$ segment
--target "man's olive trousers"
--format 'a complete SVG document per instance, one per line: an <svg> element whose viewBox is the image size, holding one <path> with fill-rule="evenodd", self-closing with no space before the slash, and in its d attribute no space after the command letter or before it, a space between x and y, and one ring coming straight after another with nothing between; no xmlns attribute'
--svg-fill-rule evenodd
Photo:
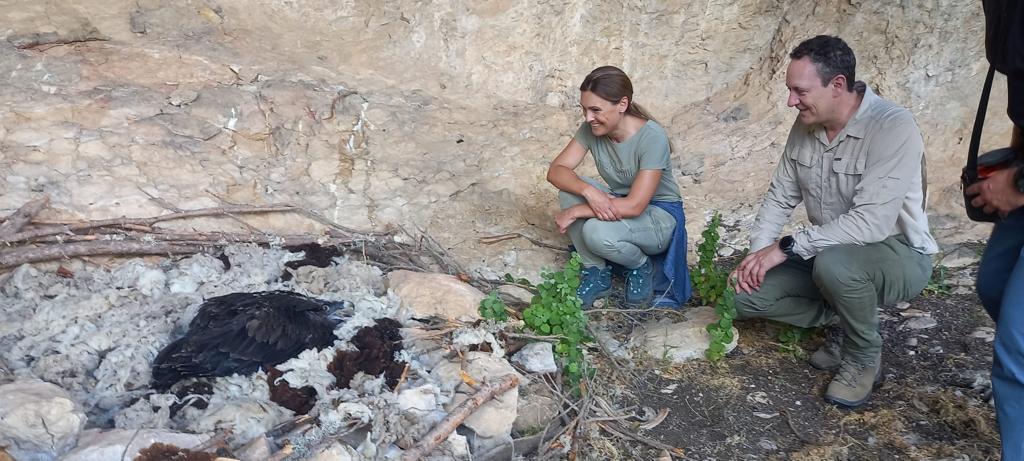
<svg viewBox="0 0 1024 461"><path fill-rule="evenodd" d="M859 363L867 363L880 357L882 343L878 328L878 305L908 300L920 293L930 279L932 266L931 257L918 252L908 246L904 236L891 236L881 242L864 245L839 245L827 248L810 260L791 258L767 272L760 289L750 294L736 293L735 304L738 318L764 318L802 327L815 327L828 325L836 314L844 330L843 356Z"/></svg>

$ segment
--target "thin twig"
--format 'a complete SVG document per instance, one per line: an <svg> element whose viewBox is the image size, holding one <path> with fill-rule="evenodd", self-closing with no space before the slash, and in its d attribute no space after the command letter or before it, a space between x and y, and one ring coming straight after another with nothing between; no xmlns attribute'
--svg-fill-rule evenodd
<svg viewBox="0 0 1024 461"><path fill-rule="evenodd" d="M569 249L566 245L556 245L547 243L520 233L515 232L498 235L478 238L478 241L483 244L488 245L511 239L520 238L527 240L535 245L546 248L557 250L568 253Z"/></svg>

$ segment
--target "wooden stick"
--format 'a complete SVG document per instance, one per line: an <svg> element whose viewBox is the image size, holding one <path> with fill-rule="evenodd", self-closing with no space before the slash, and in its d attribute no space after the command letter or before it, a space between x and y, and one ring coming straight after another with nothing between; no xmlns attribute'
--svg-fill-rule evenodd
<svg viewBox="0 0 1024 461"><path fill-rule="evenodd" d="M561 251L568 252L568 245L553 245L525 235L521 233L509 233L498 235L478 238L478 241L483 244L488 245L511 239L520 238L527 240L535 245L542 247Z"/></svg>
<svg viewBox="0 0 1024 461"><path fill-rule="evenodd" d="M514 374L509 374L494 382L488 383L480 387L478 391L452 411L449 415L425 435L418 446L405 452L401 458L402 461L413 461L423 459L439 445L469 416L478 408L486 402L518 385L519 377Z"/></svg>
<svg viewBox="0 0 1024 461"><path fill-rule="evenodd" d="M284 204L279 205L257 206L245 206L239 205L187 210L143 218L127 218L127 217L79 222L56 226L50 226L17 233L5 238L0 234L0 241L7 242L16 242L48 236L71 233L75 231L104 227L132 225L151 226L162 221L185 219L197 217L224 216L234 213L238 214L295 211L299 210L296 206Z"/></svg>
<svg viewBox="0 0 1024 461"><path fill-rule="evenodd" d="M240 243L273 244L283 246L294 246L315 243L320 243L326 246L338 246L362 242L356 238L335 238L312 234L280 235L264 233L236 233L220 232L198 233L181 233L163 232L153 233L123 232L119 234L105 234L101 235L93 234L43 237L31 241L41 243L53 243L58 244L74 242L107 240L111 241L164 242L195 244L212 244L216 245Z"/></svg>
<svg viewBox="0 0 1024 461"><path fill-rule="evenodd" d="M16 234L48 205L49 201L49 197L44 195L43 197L27 202L15 212L8 217L0 227L0 241L9 241L9 237Z"/></svg>
<svg viewBox="0 0 1024 461"><path fill-rule="evenodd" d="M91 242L79 242L61 245L51 245L42 247L26 248L18 248L0 252L0 270L18 266L22 264L83 256L106 255L153 255L192 254L202 252L205 246L155 242L151 243L124 241L95 241Z"/></svg>

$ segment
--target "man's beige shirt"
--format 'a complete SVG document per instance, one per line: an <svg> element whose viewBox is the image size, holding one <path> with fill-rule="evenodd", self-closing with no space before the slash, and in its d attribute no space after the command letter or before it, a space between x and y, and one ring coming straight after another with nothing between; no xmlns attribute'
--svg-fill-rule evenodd
<svg viewBox="0 0 1024 461"><path fill-rule="evenodd" d="M806 126L797 120L790 132L784 152L775 171L751 233L751 250L755 251L775 243L797 204L804 202L811 225L794 233L794 251L806 260L829 246L851 244L862 245L881 241L891 236L902 234L917 252L933 255L939 249L929 230L925 206L923 139L910 111L878 97L866 86L859 110L830 144L821 125Z"/></svg>

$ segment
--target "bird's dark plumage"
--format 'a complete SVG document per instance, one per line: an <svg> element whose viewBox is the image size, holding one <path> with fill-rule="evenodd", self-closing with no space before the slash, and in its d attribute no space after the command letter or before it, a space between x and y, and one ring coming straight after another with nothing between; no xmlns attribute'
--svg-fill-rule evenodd
<svg viewBox="0 0 1024 461"><path fill-rule="evenodd" d="M330 303L287 291L272 291L252 293L235 293L208 299L200 307L185 336L171 343L160 352L153 363L152 384L155 389L165 391L180 380L193 377L211 377L253 373L263 366L273 366L297 356L301 351L312 348L320 349L332 345L335 338L333 331L338 323L328 317Z"/></svg>

